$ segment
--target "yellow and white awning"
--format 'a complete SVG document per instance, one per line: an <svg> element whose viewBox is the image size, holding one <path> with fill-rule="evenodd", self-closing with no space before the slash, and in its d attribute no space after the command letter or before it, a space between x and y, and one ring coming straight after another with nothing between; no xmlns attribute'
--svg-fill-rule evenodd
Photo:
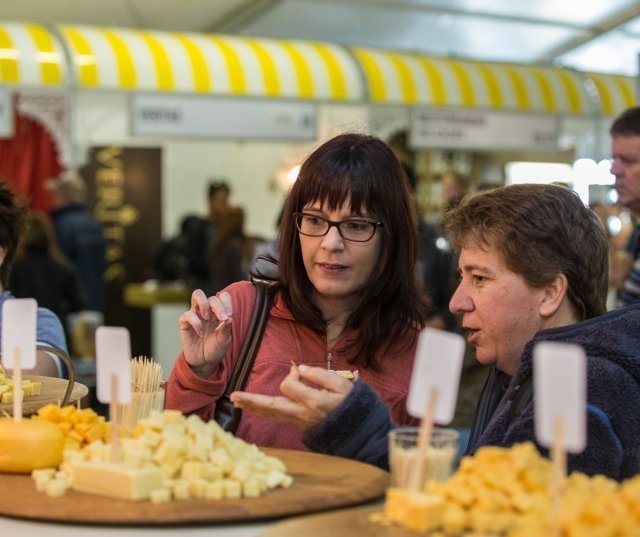
<svg viewBox="0 0 640 537"><path fill-rule="evenodd" d="M69 49L74 77L81 88L178 92L240 96L346 101L363 100L363 87L357 64L344 48L325 43L252 38L202 34L131 30L100 27L58 26L59 32Z"/></svg>
<svg viewBox="0 0 640 537"><path fill-rule="evenodd" d="M592 105L580 74L562 69L484 63L430 58L418 55L399 53L354 47L353 52L362 67L369 90L369 98L372 102L394 104L469 107L552 113L581 114L592 114Z"/></svg>
<svg viewBox="0 0 640 537"><path fill-rule="evenodd" d="M6 85L28 87L56 87L65 84L66 66L66 61L60 44L53 34L43 26L35 24L9 23L2 23L0 27L0 85Z"/></svg>
<svg viewBox="0 0 640 537"><path fill-rule="evenodd" d="M613 116L637 103L636 80L632 77L586 73L556 68L462 61L359 47L345 48L338 45L310 41L269 39L233 36L61 25L49 29L41 24L0 22L0 85L27 87L74 87L86 89L189 93L226 96L410 105L450 106L559 114Z"/></svg>
<svg viewBox="0 0 640 537"><path fill-rule="evenodd" d="M632 77L589 73L586 76L593 82L600 102L599 108L602 116L616 116L626 109L637 105L638 101L636 97L636 80Z"/></svg>

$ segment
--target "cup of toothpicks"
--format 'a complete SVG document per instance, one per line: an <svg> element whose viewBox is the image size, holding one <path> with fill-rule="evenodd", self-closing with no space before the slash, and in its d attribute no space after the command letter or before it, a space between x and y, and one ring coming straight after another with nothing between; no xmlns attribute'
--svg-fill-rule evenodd
<svg viewBox="0 0 640 537"><path fill-rule="evenodd" d="M118 404L117 409L120 426L127 431L131 431L141 419L147 418L152 410L162 410L164 406L164 393L162 377L162 366L151 358L145 357L135 357L130 361L131 373L131 402L127 404Z"/></svg>

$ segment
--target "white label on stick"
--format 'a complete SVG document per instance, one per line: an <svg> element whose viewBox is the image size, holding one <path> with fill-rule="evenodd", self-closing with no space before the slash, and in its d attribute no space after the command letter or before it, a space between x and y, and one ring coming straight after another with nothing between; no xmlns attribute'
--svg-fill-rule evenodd
<svg viewBox="0 0 640 537"><path fill-rule="evenodd" d="M99 326L96 331L96 365L97 397L100 402L125 404L131 402L131 377L130 364L131 356L129 331L125 328L119 327ZM115 374L117 382L117 388L116 401L111 401L111 380Z"/></svg>
<svg viewBox="0 0 640 537"><path fill-rule="evenodd" d="M9 299L4 302L2 312L2 366L13 369L13 362L16 348L20 353L20 369L33 369L36 365L36 337L37 301L31 297L22 299Z"/></svg>
<svg viewBox="0 0 640 537"><path fill-rule="evenodd" d="M533 352L535 433L537 441L542 445L551 448L557 440L555 437L558 420L562 421L564 433L563 437L565 450L577 454L584 450L586 443L586 359L584 351L579 345L551 342L539 342Z"/></svg>
<svg viewBox="0 0 640 537"><path fill-rule="evenodd" d="M436 423L443 425L450 423L454 416L465 348L464 338L458 334L430 328L426 328L420 332L416 353L407 405L408 412L415 417L424 417L427 405L429 394L433 389L437 389L437 396L433 418Z"/></svg>

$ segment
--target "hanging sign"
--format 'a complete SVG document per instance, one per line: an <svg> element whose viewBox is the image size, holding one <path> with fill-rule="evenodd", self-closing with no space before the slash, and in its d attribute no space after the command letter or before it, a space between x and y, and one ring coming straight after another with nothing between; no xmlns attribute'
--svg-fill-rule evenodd
<svg viewBox="0 0 640 537"><path fill-rule="evenodd" d="M11 92L5 89L0 88L0 138L12 138L14 134L14 123L13 119L14 117L11 96Z"/></svg>
<svg viewBox="0 0 640 537"><path fill-rule="evenodd" d="M412 111L411 119L410 142L413 148L465 149L470 150L501 150L556 151L559 128L558 119L553 116L478 110L474 109L428 108L417 108Z"/></svg>
<svg viewBox="0 0 640 537"><path fill-rule="evenodd" d="M302 103L198 97L183 95L133 94L132 99L132 134L137 135L159 135L248 138L257 139L301 140L316 140L316 106L310 103Z"/></svg>

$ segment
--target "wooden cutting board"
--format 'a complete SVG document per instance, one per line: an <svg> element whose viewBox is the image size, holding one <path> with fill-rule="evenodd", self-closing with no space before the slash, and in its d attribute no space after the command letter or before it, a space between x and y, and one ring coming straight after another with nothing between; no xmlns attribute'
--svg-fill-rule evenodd
<svg viewBox="0 0 640 537"><path fill-rule="evenodd" d="M356 507L349 509L344 509L320 514L298 517L270 525L259 537L350 537L357 536L378 537L416 537L416 533L400 526L379 522L371 518L383 513L384 506L382 504L375 506Z"/></svg>
<svg viewBox="0 0 640 537"><path fill-rule="evenodd" d="M307 452L264 448L264 452L282 459L294 480L291 488L268 491L258 498L219 501L203 500L173 501L169 503L155 505L148 501L125 501L71 491L61 498L50 498L43 493L35 490L34 483L30 476L0 474L0 515L21 518L71 523L115 525L160 525L242 521L290 516L361 504L382 497L389 483L389 474L377 467L347 459Z"/></svg>
<svg viewBox="0 0 640 537"><path fill-rule="evenodd" d="M67 380L54 377L50 377L33 375L23 375L23 379L42 382L41 395L25 398L22 404L24 417L37 413L38 409L50 403L59 404L63 398L68 384ZM74 404L80 399L86 396L89 390L85 385L75 382L70 399L69 404ZM0 404L0 416L4 415L5 411L9 415L13 415L13 403L8 403L4 404Z"/></svg>

